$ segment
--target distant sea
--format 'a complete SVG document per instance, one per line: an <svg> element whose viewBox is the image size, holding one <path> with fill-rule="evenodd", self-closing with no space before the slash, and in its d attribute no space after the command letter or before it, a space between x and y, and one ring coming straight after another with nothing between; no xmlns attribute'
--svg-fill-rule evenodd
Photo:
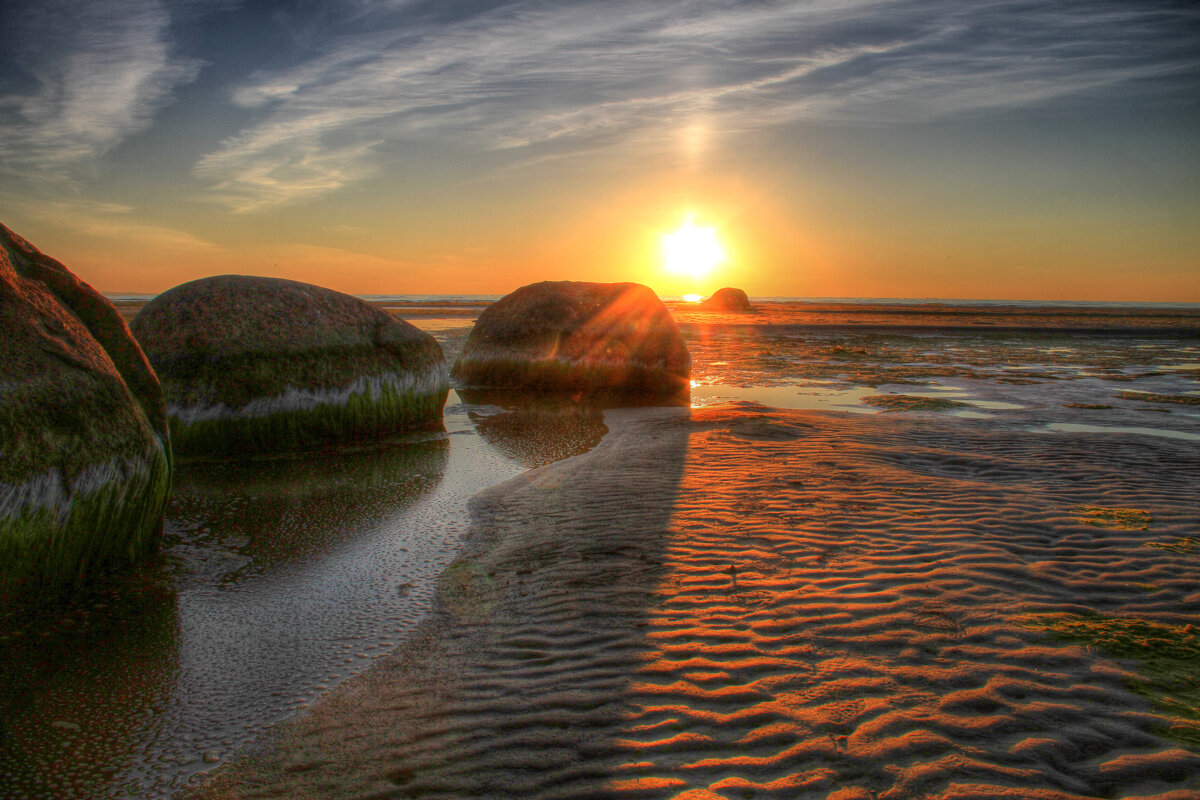
<svg viewBox="0 0 1200 800"><path fill-rule="evenodd" d="M1094 301L1028 300L992 299L853 297L759 296L752 296L751 303L785 303L805 302L810 303L859 305L893 305L900 306L933 305L979 307L1045 308L1050 307L1073 308L1101 308L1174 309L1200 309L1200 302ZM362 294L357 296L369 302L442 305L465 305L488 304L500 299L501 295L405 294ZM103 292L112 301L146 302L158 295L151 293L120 292ZM660 298L669 302L684 302L684 297L679 295L664 295Z"/></svg>

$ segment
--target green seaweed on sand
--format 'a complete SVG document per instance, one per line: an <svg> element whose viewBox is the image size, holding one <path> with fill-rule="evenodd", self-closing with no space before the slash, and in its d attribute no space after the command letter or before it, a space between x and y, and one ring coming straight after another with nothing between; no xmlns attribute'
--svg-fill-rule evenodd
<svg viewBox="0 0 1200 800"><path fill-rule="evenodd" d="M1182 554L1191 553L1200 541L1192 537L1180 537L1171 542L1146 542L1145 546Z"/></svg>
<svg viewBox="0 0 1200 800"><path fill-rule="evenodd" d="M1082 506L1071 509L1074 513L1082 515L1075 520L1086 525L1124 530L1146 530L1154 520L1148 512L1144 510L1131 508L1116 508L1089 506Z"/></svg>
<svg viewBox="0 0 1200 800"><path fill-rule="evenodd" d="M486 620L493 613L496 603L497 588L493 573L485 573L477 563L469 558L462 558L451 565L443 574L439 586L439 596L442 606L459 621L475 622Z"/></svg>
<svg viewBox="0 0 1200 800"><path fill-rule="evenodd" d="M1097 410L1105 410L1112 409L1113 406L1105 404L1073 403L1067 403L1062 406L1067 408Z"/></svg>
<svg viewBox="0 0 1200 800"><path fill-rule="evenodd" d="M1154 393L1131 391L1124 391L1114 396L1123 399L1154 403L1165 403L1191 405L1200 405L1200 395L1167 395Z"/></svg>
<svg viewBox="0 0 1200 800"><path fill-rule="evenodd" d="M882 408L884 412L915 411L941 411L956 408L969 408L970 404L943 398L935 398L911 395L893 394L867 396L861 399L867 404Z"/></svg>
<svg viewBox="0 0 1200 800"><path fill-rule="evenodd" d="M1200 752L1200 670L1200 633L1194 625L1173 625L1132 617L1113 617L1097 614L1076 614L1057 612L1032 612L1016 618L1015 623L1030 629L1046 631L1058 640L1092 647L1112 657L1134 660L1139 666L1139 677L1128 681L1128 689L1149 700L1164 713L1166 724L1162 734Z"/></svg>

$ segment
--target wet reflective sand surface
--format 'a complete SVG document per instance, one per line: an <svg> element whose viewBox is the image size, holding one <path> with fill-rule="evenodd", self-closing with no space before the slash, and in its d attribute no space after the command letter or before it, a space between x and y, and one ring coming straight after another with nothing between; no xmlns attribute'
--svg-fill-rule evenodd
<svg viewBox="0 0 1200 800"><path fill-rule="evenodd" d="M91 602L46 620L31 621L5 644L4 671L6 744L0 762L0 783L5 797L86 797L161 796L193 773L227 757L268 725L297 710L386 651L414 625L431 596L431 582L453 555L466 524L465 501L479 487L521 469L470 434L465 412L446 417L451 431L417 434L380 447L263 461L182 464L178 469L166 524L163 551L150 571L137 579L117 580Z"/></svg>
<svg viewBox="0 0 1200 800"><path fill-rule="evenodd" d="M973 785L1059 792L1046 797L1114 797L1196 791L1194 751L1161 733L1170 715L1128 687L1133 666L1047 634L1061 619L1020 620L1026 613L1099 614L1182 630L1196 615L1196 438L1200 438L1200 342L1193 333L1165 331L843 329L795 324L795 317L704 317L678 313L693 359L692 411L671 409L595 462L548 464L602 447L611 427L603 411L462 393L448 400L444 427L364 448L264 461L183 464L178 471L162 554L143 576L112 579L73 607L31 615L0 628L0 797L161 797L264 742L263 730L321 701L350 714L342 729L321 715L300 719L308 759L279 762L312 770L310 790L342 759L345 797L375 787L401 796L487 796L487 781L509 781L497 796L560 796L573 790L654 797L835 797L957 796L948 787ZM397 666L417 663L403 648L435 600L440 574L444 609L457 625L442 655L396 685ZM471 322L431 307L427 324L452 358ZM405 710L407 722L368 723L360 684ZM475 494L532 468L509 496ZM471 557L454 565L469 530L477 536ZM262 796L293 797L281 782Z"/></svg>
<svg viewBox="0 0 1200 800"><path fill-rule="evenodd" d="M195 461L178 465L160 553L142 575L113 577L97 586L94 594L62 607L26 610L0 627L0 798L166 797L199 771L210 769L255 739L268 726L288 717L389 651L410 632L432 602L434 580L458 551L468 525L467 500L475 493L532 467L594 447L605 432L600 412L548 405L532 413L515 409L500 396L481 404L463 403L451 393L441 430L419 432L364 446L250 461ZM471 322L436 319L432 327L450 353Z"/></svg>
<svg viewBox="0 0 1200 800"><path fill-rule="evenodd" d="M960 418L927 411L874 414L776 410L745 401L710 408L625 410L607 413L605 440L580 458L557 462L475 497L471 545L443 579L440 604L416 638L253 751L253 757L216 772L191 798L581 798L907 800L1143 798L1190 800L1200 794L1200 636L1193 627L1200 611L1196 481L1200 473L1194 447L1169 439L1027 431L996 418Z"/></svg>

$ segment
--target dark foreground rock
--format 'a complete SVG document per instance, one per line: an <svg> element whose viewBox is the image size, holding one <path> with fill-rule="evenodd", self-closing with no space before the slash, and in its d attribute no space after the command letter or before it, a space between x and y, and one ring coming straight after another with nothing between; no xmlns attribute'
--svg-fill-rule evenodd
<svg viewBox="0 0 1200 800"><path fill-rule="evenodd" d="M132 563L156 546L170 481L171 460L162 390L148 362L119 314L106 299L55 260L44 255L8 229L0 225L0 599L28 594L43 598L47 592L80 584L95 572Z"/></svg>
<svg viewBox="0 0 1200 800"><path fill-rule="evenodd" d="M337 442L361 440L439 422L449 386L446 366L440 346L430 335L360 299L317 286L275 278L229 275L206 278L177 286L148 303L130 325L163 383L175 451L181 454L233 454L301 449Z"/></svg>
<svg viewBox="0 0 1200 800"><path fill-rule="evenodd" d="M632 283L561 282L540 282L520 288L487 308L479 317L455 365L453 375L463 386L553 392L654 400L686 394L690 372L690 357L677 326L664 305L648 287Z"/></svg>
<svg viewBox="0 0 1200 800"><path fill-rule="evenodd" d="M706 310L733 312L751 312L755 310L744 290L736 288L726 287L720 289L700 304L700 308Z"/></svg>

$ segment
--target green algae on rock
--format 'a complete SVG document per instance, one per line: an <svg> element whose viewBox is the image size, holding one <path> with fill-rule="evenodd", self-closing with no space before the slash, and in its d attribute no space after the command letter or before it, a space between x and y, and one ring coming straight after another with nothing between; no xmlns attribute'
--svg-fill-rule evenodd
<svg viewBox="0 0 1200 800"><path fill-rule="evenodd" d="M277 278L225 275L184 283L153 299L135 318L131 326L162 380L175 450L182 455L215 455L297 450L332 443L361 440L438 423L450 385L440 345L430 335L360 299L318 286Z"/></svg>
<svg viewBox="0 0 1200 800"><path fill-rule="evenodd" d="M4 226L0 226L0 597L41 596L81 585L94 573L132 564L156 547L170 483L171 456L163 394L157 378L120 315L102 295Z"/></svg>
<svg viewBox="0 0 1200 800"><path fill-rule="evenodd" d="M648 286L632 283L547 282L525 285L488 307L479 317L452 371L457 382L466 387L503 389L656 400L665 400L687 394L691 359L678 328L665 306Z"/></svg>

